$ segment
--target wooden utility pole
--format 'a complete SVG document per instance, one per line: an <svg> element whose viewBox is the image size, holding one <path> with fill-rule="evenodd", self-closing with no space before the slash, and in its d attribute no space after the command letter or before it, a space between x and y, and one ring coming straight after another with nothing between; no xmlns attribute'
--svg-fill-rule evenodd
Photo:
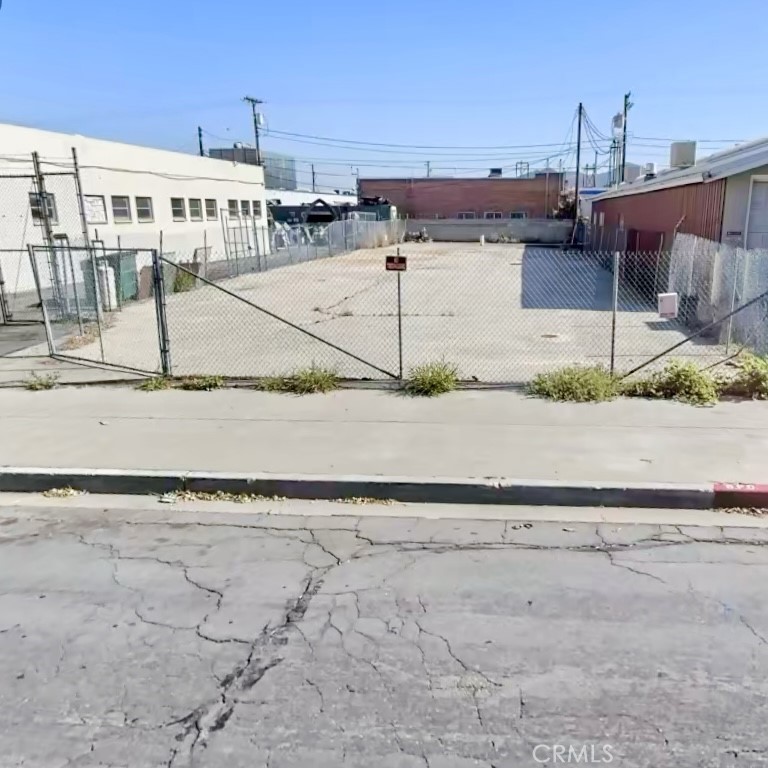
<svg viewBox="0 0 768 768"><path fill-rule="evenodd" d="M198 133L199 153L200 157L204 156L203 133L202 127L198 126Z"/></svg>
<svg viewBox="0 0 768 768"><path fill-rule="evenodd" d="M631 92L627 92L624 96L623 111L623 127L621 163L620 174L620 183L625 181L626 160L627 138L627 125L628 113L633 105L630 100Z"/></svg>
<svg viewBox="0 0 768 768"><path fill-rule="evenodd" d="M575 205L576 211L575 216L575 220L578 221L579 211L579 202L581 162L581 140L582 128L583 104L579 102L578 109L577 149L576 152L576 167L575 190Z"/></svg>
<svg viewBox="0 0 768 768"><path fill-rule="evenodd" d="M262 100L250 96L246 96L242 100L251 105L252 110L255 142L256 157L258 165L262 165L262 161L260 147L259 116L257 112L257 106L264 103Z"/></svg>

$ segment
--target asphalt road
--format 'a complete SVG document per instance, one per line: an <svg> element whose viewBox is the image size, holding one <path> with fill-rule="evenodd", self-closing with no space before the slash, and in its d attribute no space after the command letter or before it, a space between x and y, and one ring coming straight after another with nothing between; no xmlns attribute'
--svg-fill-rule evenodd
<svg viewBox="0 0 768 768"><path fill-rule="evenodd" d="M747 766L768 764L768 603L765 599L768 530L391 518L182 513L158 503L156 512L9 506L0 511L0 765L29 768L112 766L227 767L506 768L571 763L625 766Z"/></svg>

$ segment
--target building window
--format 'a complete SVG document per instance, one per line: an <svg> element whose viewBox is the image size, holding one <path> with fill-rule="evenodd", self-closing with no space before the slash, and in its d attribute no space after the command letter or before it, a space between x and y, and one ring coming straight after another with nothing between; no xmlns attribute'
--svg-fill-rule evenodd
<svg viewBox="0 0 768 768"><path fill-rule="evenodd" d="M461 219L475 219L476 215L474 211L466 211L462 212L458 212L458 218Z"/></svg>
<svg viewBox="0 0 768 768"><path fill-rule="evenodd" d="M209 220L216 220L218 217L218 207L216 199L205 199L206 218Z"/></svg>
<svg viewBox="0 0 768 768"><path fill-rule="evenodd" d="M501 211L487 211L483 214L485 219L502 219L503 215Z"/></svg>
<svg viewBox="0 0 768 768"><path fill-rule="evenodd" d="M241 213L243 217L250 217L251 211L250 201L244 200L240 203L241 207Z"/></svg>
<svg viewBox="0 0 768 768"><path fill-rule="evenodd" d="M57 208L54 194L50 193L39 194L31 191L29 195L31 212L33 221L37 226L42 226L44 215L43 217L42 201L45 200L47 215L50 224L58 224Z"/></svg>
<svg viewBox="0 0 768 768"><path fill-rule="evenodd" d="M186 221L186 215L185 202L183 198L171 198L172 217L174 221Z"/></svg>
<svg viewBox="0 0 768 768"><path fill-rule="evenodd" d="M252 202L253 208L253 214L254 218L260 218L262 215L262 206L260 200L255 200Z"/></svg>
<svg viewBox="0 0 768 768"><path fill-rule="evenodd" d="M114 223L128 223L132 221L130 198L127 196L112 196L111 200Z"/></svg>
<svg viewBox="0 0 768 768"><path fill-rule="evenodd" d="M604 212L601 211L599 214L599 226L604 226Z"/></svg>
<svg viewBox="0 0 768 768"><path fill-rule="evenodd" d="M190 220L195 221L202 221L203 219L202 201L199 199L189 198L189 206Z"/></svg>
<svg viewBox="0 0 768 768"><path fill-rule="evenodd" d="M513 219L526 219L527 217L527 212L523 211L514 211L510 213L510 218Z"/></svg>
<svg viewBox="0 0 768 768"><path fill-rule="evenodd" d="M619 214L618 221L618 229L620 230L624 230L624 226L625 222L623 214Z"/></svg>
<svg viewBox="0 0 768 768"><path fill-rule="evenodd" d="M230 217L239 217L239 210L238 201L230 199L228 202L228 213Z"/></svg>
<svg viewBox="0 0 768 768"><path fill-rule="evenodd" d="M153 207L152 198L148 197L136 197L135 201L136 205L136 209L137 221L142 222L150 222L154 221Z"/></svg>
<svg viewBox="0 0 768 768"><path fill-rule="evenodd" d="M87 224L108 224L105 200L104 196L94 195L84 195L84 204Z"/></svg>

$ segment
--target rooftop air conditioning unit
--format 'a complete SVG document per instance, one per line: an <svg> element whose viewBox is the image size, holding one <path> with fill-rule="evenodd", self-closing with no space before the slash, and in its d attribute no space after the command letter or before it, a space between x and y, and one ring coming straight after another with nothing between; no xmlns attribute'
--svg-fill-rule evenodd
<svg viewBox="0 0 768 768"><path fill-rule="evenodd" d="M501 178L502 176L502 168L491 168L489 171L489 178Z"/></svg>
<svg viewBox="0 0 768 768"><path fill-rule="evenodd" d="M647 176L650 175L655 176L657 172L657 168L656 163L652 162L644 164L643 170L643 174Z"/></svg>
<svg viewBox="0 0 768 768"><path fill-rule="evenodd" d="M696 161L696 141L681 141L679 142L673 142L670 147L670 166L677 169L682 168L686 168L694 165Z"/></svg>

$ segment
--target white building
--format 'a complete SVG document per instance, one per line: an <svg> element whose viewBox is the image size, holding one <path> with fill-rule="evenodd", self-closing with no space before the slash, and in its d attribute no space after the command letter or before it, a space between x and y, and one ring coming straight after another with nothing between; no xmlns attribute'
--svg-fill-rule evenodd
<svg viewBox="0 0 768 768"><path fill-rule="evenodd" d="M66 235L71 245L84 245L83 227L73 172L72 149L77 151L89 239L103 242L106 248L160 248L161 240L164 253L173 252L180 256L191 256L195 249L207 247L221 258L233 243L232 228L240 231L233 239L240 244L243 237L265 254L268 250L266 203L263 169L259 166L227 163L200 156L0 123L0 249L24 249L29 244L44 244L42 218L35 192L31 153L38 152L45 184L53 235Z"/></svg>

